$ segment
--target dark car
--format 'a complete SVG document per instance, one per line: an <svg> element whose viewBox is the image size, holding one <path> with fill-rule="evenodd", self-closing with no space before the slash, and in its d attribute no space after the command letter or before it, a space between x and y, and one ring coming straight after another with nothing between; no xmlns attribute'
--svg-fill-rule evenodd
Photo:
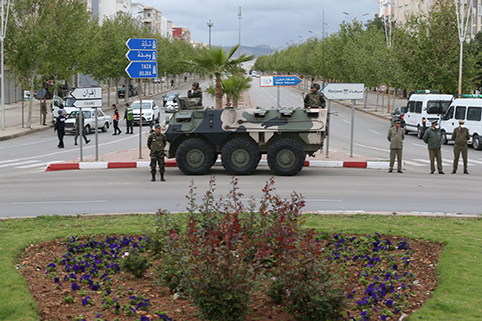
<svg viewBox="0 0 482 321"><path fill-rule="evenodd" d="M394 122L397 120L400 120L401 122L400 126L403 127L404 127L405 123L404 116L407 110L407 107L405 106L401 106L403 107L397 107L391 114L391 126L394 126Z"/></svg>
<svg viewBox="0 0 482 321"><path fill-rule="evenodd" d="M180 94L177 92L167 92L163 97L163 106L165 107L168 100L168 98L172 96L172 98Z"/></svg>
<svg viewBox="0 0 482 321"><path fill-rule="evenodd" d="M129 97L135 96L138 95L138 86L136 86L130 85L129 88L130 89L129 93ZM118 97L120 98L124 98L125 96L125 86L123 85L122 87L118 88Z"/></svg>

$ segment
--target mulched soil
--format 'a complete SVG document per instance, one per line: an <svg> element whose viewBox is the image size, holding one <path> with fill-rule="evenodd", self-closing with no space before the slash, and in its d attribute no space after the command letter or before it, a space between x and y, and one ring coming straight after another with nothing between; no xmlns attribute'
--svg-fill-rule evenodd
<svg viewBox="0 0 482 321"><path fill-rule="evenodd" d="M84 307L81 303L83 296L79 295L79 291L73 291L70 287L70 282L62 282L64 287L58 287L56 283L46 275L46 266L56 258L65 254L67 242L63 240L55 240L32 245L26 249L17 266L20 273L25 277L31 293L38 305L40 320L74 320L81 315L88 321L93 320L101 313L100 319L112 321L116 318L123 320L139 320L141 315L128 317L124 314L117 315L112 313L110 308L107 312L101 308L102 292L88 289L87 294L94 300L94 305ZM121 291L124 297L118 300L126 304L129 299L126 290L131 288L150 300L152 304L148 312L141 313L154 321L158 319L154 311L161 310L174 320L181 320L190 321L199 320L199 314L197 308L191 305L189 300L182 298L174 298L168 288L156 284L156 276L153 268L150 268L143 278L139 279L123 272L111 276L113 292ZM408 297L408 306L403 311L407 316L417 310L429 299L437 284L436 268L443 245L415 239L406 239L415 253L411 259L409 272L417 276L414 288L414 294ZM294 319L280 307L272 302L270 298L262 294L256 294L253 299L252 311L246 320L274 320L285 321ZM354 265L349 267L351 275L356 275L361 267ZM383 239L387 238L394 244L401 240L401 237L382 236ZM71 296L75 298L75 303L62 303L65 296ZM353 306L361 297L356 296L347 302L347 306ZM379 320L379 316L375 312L369 320ZM401 315L399 314L386 320L399 320ZM58 275L62 281L64 275ZM160 264L154 260L154 265Z"/></svg>

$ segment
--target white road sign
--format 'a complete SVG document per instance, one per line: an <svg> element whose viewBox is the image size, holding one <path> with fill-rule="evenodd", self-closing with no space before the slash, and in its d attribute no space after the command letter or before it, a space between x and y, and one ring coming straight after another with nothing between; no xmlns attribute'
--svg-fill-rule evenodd
<svg viewBox="0 0 482 321"><path fill-rule="evenodd" d="M325 97L331 100L360 100L364 99L364 93L365 85L362 83L329 83L321 90Z"/></svg>
<svg viewBox="0 0 482 321"><path fill-rule="evenodd" d="M102 99L91 99L89 100L85 99L81 99L83 100L76 100L73 102L73 106L79 108L87 108L102 107Z"/></svg>
<svg viewBox="0 0 482 321"><path fill-rule="evenodd" d="M89 99L102 99L102 88L97 87L94 87L90 88L77 88L71 91L70 94L73 97L78 100Z"/></svg>

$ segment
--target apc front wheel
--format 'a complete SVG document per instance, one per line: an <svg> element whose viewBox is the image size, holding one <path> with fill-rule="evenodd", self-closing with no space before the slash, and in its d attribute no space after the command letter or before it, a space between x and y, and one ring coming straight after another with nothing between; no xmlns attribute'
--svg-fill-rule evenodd
<svg viewBox="0 0 482 321"><path fill-rule="evenodd" d="M248 175L252 173L256 168L259 161L260 154L256 146L249 140L245 138L235 138L227 143L224 147L221 154L223 166L230 174L239 175Z"/></svg>
<svg viewBox="0 0 482 321"><path fill-rule="evenodd" d="M213 164L214 152L208 143L201 139L197 138L193 138L185 141L180 145L176 152L176 162L179 169L184 173L188 175L199 175L206 174L209 170Z"/></svg>
<svg viewBox="0 0 482 321"><path fill-rule="evenodd" d="M291 139L284 138L286 139L281 139L272 144L268 151L267 158L270 169L274 171L277 175L284 176L291 176L295 175L303 168L305 160L306 155L301 145L297 142Z"/></svg>

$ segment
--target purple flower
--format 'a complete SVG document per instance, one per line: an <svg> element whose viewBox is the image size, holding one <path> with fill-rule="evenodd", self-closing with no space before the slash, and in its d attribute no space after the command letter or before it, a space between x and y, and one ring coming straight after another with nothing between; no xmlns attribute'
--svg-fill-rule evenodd
<svg viewBox="0 0 482 321"><path fill-rule="evenodd" d="M101 314L100 314L95 317L95 318L99 318L103 315Z"/></svg>
<svg viewBox="0 0 482 321"><path fill-rule="evenodd" d="M82 298L82 305L86 306L87 305L92 302L90 301L92 300L90 296L86 296L83 300Z"/></svg>
<svg viewBox="0 0 482 321"><path fill-rule="evenodd" d="M55 277L54 280L55 283L59 283L60 281L61 280L57 277Z"/></svg>
<svg viewBox="0 0 482 321"><path fill-rule="evenodd" d="M71 287L73 291L74 290L75 292L75 290L79 290L81 289L79 285L76 283L72 283Z"/></svg>
<svg viewBox="0 0 482 321"><path fill-rule="evenodd" d="M140 320L143 321L149 321L149 318L145 316L141 316Z"/></svg>

